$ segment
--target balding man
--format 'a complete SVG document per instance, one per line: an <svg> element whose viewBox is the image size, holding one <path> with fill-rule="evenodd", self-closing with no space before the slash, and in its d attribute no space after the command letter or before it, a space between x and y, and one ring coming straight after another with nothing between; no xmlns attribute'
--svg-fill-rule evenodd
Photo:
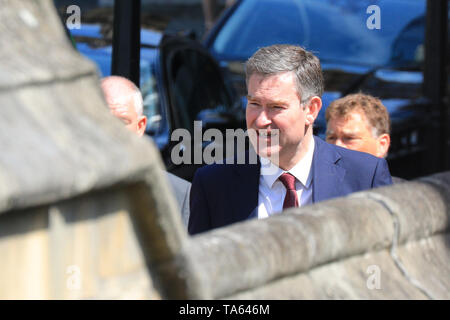
<svg viewBox="0 0 450 320"><path fill-rule="evenodd" d="M147 118L143 113L143 101L141 93L139 89L134 83L127 79L119 76L110 76L102 79L101 84L105 98L112 114L122 121L129 130L136 133L140 137L144 135L147 122ZM189 197L191 184L188 182L168 172L168 178L172 186L179 206L181 210L183 222L187 226L189 218Z"/></svg>
<svg viewBox="0 0 450 320"><path fill-rule="evenodd" d="M101 85L108 105L112 114L124 122L126 128L134 132L139 136L143 136L147 123L147 119L145 115L143 115L143 100L139 89L135 85L134 83L125 78L117 76L109 76L102 80Z"/></svg>

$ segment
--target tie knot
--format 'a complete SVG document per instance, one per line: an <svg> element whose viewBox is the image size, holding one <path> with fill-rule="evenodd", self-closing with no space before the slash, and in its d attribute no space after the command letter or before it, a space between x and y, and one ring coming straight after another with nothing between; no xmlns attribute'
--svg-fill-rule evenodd
<svg viewBox="0 0 450 320"><path fill-rule="evenodd" d="M279 179L283 184L287 190L294 190L295 192L295 179L296 179L292 174L288 173L283 173L279 178Z"/></svg>

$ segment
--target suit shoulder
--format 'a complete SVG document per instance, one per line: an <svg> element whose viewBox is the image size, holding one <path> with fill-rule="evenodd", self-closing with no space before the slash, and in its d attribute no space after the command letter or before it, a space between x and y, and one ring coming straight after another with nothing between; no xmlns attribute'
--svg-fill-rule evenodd
<svg viewBox="0 0 450 320"><path fill-rule="evenodd" d="M336 148L338 153L345 159L350 162L355 163L359 163L362 165L367 164L365 165L371 166L375 165L382 159L374 156L368 153L352 150L341 147L338 146L332 145L332 147Z"/></svg>
<svg viewBox="0 0 450 320"><path fill-rule="evenodd" d="M372 186L373 187L392 184L392 180L386 160L383 158L379 158L367 153L347 149L335 146L339 151L342 157L339 162L340 165L348 170L348 172L352 172L361 179L362 177L366 177L371 180Z"/></svg>
<svg viewBox="0 0 450 320"><path fill-rule="evenodd" d="M232 164L221 164L213 163L215 164L206 165L196 170L195 176L207 177L216 176L229 176L229 175L233 170L234 165Z"/></svg>
<svg viewBox="0 0 450 320"><path fill-rule="evenodd" d="M323 142L329 149L329 151L333 150L333 152L337 154L336 163L341 166L354 172L358 172L367 174L371 174L375 171L378 166L383 166L386 161L385 159L376 157L368 153L347 149L342 147L330 144Z"/></svg>
<svg viewBox="0 0 450 320"><path fill-rule="evenodd" d="M392 182L387 163L385 159L376 157L370 154L352 150L329 144L316 138L320 152L320 156L326 160L321 160L330 164L334 164L345 170L347 178L358 185L358 189L362 186L365 188L391 184Z"/></svg>

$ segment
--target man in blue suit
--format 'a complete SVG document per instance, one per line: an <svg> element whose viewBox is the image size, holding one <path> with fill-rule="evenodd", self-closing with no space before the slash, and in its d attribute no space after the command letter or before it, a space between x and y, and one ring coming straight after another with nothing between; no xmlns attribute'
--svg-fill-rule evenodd
<svg viewBox="0 0 450 320"><path fill-rule="evenodd" d="M259 157L255 164L248 160L244 165L230 159L224 164L215 164L198 169L191 186L191 213L188 227L189 233L193 234L252 218L264 218L278 213L287 208L302 206L337 197L343 196L353 192L390 184L392 181L386 161L365 153L349 150L326 143L313 135L313 124L322 106L323 80L319 59L311 53L298 46L286 45L275 45L259 49L246 63L246 77L248 90L246 116L247 127L252 145Z"/></svg>

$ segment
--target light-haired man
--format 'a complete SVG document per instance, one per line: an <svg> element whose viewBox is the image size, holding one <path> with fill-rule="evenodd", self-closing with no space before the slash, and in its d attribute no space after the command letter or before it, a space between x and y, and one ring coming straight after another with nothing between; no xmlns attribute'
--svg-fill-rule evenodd
<svg viewBox="0 0 450 320"><path fill-rule="evenodd" d="M126 128L134 132L139 136L143 136L144 135L147 122L147 118L143 113L143 100L139 88L132 82L124 77L116 76L110 76L102 79L101 84L106 101L112 114L124 122Z"/></svg>
<svg viewBox="0 0 450 320"><path fill-rule="evenodd" d="M326 142L353 150L369 153L377 157L386 157L390 146L390 121L388 111L379 99L369 95L361 93L347 95L332 102L327 109L325 115L327 124L326 137Z"/></svg>
<svg viewBox="0 0 450 320"><path fill-rule="evenodd" d="M141 93L138 87L132 82L124 77L116 76L110 76L102 79L101 86L106 100L112 114L124 122L126 128L142 137L145 132L147 122L147 118L143 113L143 101ZM174 191L182 216L184 224L187 225L189 218L189 197L191 184L188 182L170 173L166 173Z"/></svg>
<svg viewBox="0 0 450 320"><path fill-rule="evenodd" d="M313 124L322 106L323 80L319 59L311 53L298 46L286 45L274 45L260 49L246 62L246 76L248 92L246 113L247 129L255 133L252 144L260 158L279 159L267 165L267 161L243 164L215 164L198 169L194 178L191 191L191 213L188 229L191 235L251 218L264 218L280 212L286 208L302 206L359 191L393 183L385 160L371 155L342 148L327 143L313 135Z"/></svg>

